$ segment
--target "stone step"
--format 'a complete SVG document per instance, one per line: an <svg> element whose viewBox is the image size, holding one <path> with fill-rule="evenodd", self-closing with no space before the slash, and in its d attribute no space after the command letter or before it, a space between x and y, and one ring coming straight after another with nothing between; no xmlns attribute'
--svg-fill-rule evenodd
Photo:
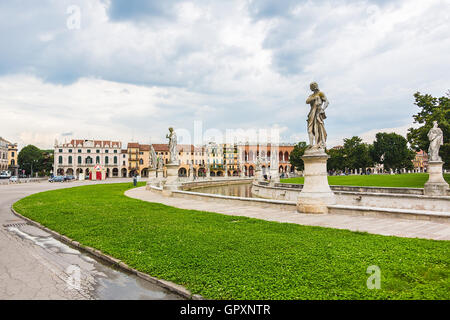
<svg viewBox="0 0 450 320"><path fill-rule="evenodd" d="M329 205L328 208L330 214L338 214L370 216L398 218L414 220L422 220L438 222L450 223L450 212L441 212L420 210L387 208L377 207L354 206L348 205Z"/></svg>

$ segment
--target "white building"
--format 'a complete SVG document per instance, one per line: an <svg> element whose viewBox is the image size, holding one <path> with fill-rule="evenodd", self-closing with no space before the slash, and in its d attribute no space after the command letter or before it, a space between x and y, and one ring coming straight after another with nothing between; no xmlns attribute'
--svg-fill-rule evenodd
<svg viewBox="0 0 450 320"><path fill-rule="evenodd" d="M96 165L100 165L106 177L117 177L121 176L121 171L124 161L128 164L128 160L123 159L122 147L122 143L117 141L93 140L72 140L68 143L64 143L58 144L58 141L55 141L54 150L54 167L53 171L55 175L70 175L90 177Z"/></svg>

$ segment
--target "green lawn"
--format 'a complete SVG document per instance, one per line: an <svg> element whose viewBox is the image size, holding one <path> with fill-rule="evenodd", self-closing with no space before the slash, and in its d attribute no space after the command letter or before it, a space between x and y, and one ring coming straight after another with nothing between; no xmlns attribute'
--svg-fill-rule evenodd
<svg viewBox="0 0 450 320"><path fill-rule="evenodd" d="M150 203L125 197L124 192L132 187L131 183L87 186L44 192L27 197L14 204L14 208L22 214L85 245L96 248L125 262L132 267L151 275L183 285L195 293L211 299L450 299L450 242L392 237L327 228L273 222L206 212L179 209L155 203ZM367 277L366 270L372 264L381 268L381 290L369 290L366 285Z"/></svg>
<svg viewBox="0 0 450 320"><path fill-rule="evenodd" d="M330 185L366 186L396 187L423 188L425 183L428 179L428 174L424 173L410 173L412 174L380 175L360 175L338 176L329 176L328 181ZM281 179L281 183L289 183L304 184L304 177L297 177L295 178ZM450 183L450 174L444 174L445 180Z"/></svg>

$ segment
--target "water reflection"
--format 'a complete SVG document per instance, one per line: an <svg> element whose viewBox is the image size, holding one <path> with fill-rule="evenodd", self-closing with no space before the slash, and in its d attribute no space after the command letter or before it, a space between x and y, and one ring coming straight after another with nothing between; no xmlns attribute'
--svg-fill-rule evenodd
<svg viewBox="0 0 450 320"><path fill-rule="evenodd" d="M214 186L198 188L192 190L190 191L202 193L217 194L221 195L230 196L243 197L252 198L253 196L251 192L251 184L235 184L237 185L232 185Z"/></svg>

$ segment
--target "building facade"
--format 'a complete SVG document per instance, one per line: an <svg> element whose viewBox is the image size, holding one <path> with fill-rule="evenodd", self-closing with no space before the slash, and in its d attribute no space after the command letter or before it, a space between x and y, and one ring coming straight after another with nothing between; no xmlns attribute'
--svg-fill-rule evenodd
<svg viewBox="0 0 450 320"><path fill-rule="evenodd" d="M139 175L143 177L148 177L149 172L150 160L150 145L146 144L141 144L133 142L134 143L128 143L127 147L128 159L128 175L131 177L135 175Z"/></svg>
<svg viewBox="0 0 450 320"><path fill-rule="evenodd" d="M104 172L105 178L120 176L120 171L122 167L120 161L122 143L117 141L101 140L72 140L68 143L59 143L55 140L54 151L54 160L53 173L56 175L73 175L78 178L82 175L87 178L92 178L92 174L94 170Z"/></svg>
<svg viewBox="0 0 450 320"><path fill-rule="evenodd" d="M294 144L282 143L276 146L272 146L271 144L264 145L252 144L238 144L239 162L244 171L245 176L254 176L256 168L256 160L258 156L260 158L261 166L263 175L267 174L268 175L271 168L271 163L274 155L272 154L275 150L277 154L278 160L277 166L278 172L287 175L295 173L295 168L290 164L289 160L290 154L294 148Z"/></svg>
<svg viewBox="0 0 450 320"><path fill-rule="evenodd" d="M0 171L4 171L8 170L9 165L8 158L8 148L9 142L3 138L1 136L0 138Z"/></svg>
<svg viewBox="0 0 450 320"><path fill-rule="evenodd" d="M413 160L414 172L426 172L426 171L428 164L428 155L425 151L421 150L417 152L416 151L415 157Z"/></svg>
<svg viewBox="0 0 450 320"><path fill-rule="evenodd" d="M17 143L11 143L9 144L8 145L8 165L10 169L11 169L15 168L18 164L18 147Z"/></svg>

